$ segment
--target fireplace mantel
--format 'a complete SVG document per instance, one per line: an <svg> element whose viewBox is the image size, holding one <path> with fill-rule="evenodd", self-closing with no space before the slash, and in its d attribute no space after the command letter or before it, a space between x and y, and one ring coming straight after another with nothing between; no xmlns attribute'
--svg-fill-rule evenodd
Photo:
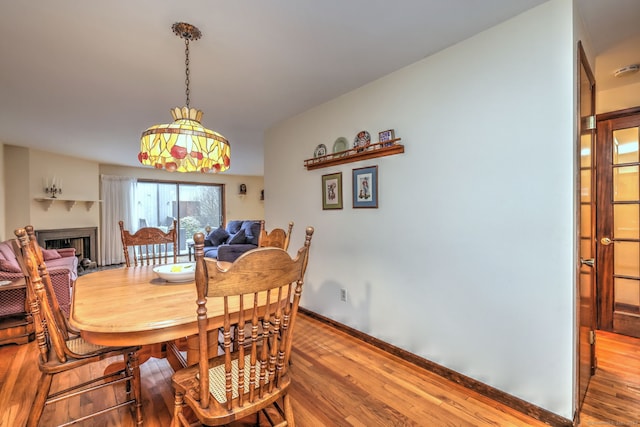
<svg viewBox="0 0 640 427"><path fill-rule="evenodd" d="M51 206L54 202L64 202L69 212L77 203L84 203L87 211L90 211L91 207L97 202L101 202L100 200L96 201L92 200L77 200L71 199L49 198L35 198L34 200L43 204L45 211L48 211Z"/></svg>

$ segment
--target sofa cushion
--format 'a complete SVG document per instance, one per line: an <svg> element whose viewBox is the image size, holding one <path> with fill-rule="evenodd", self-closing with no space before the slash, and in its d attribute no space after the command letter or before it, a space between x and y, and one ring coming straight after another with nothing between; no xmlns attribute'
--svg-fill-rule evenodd
<svg viewBox="0 0 640 427"><path fill-rule="evenodd" d="M14 261L15 259L15 253L14 253L12 248L11 241L5 241L0 243L0 259L4 259L10 261ZM17 262L16 260L16 265L18 265Z"/></svg>
<svg viewBox="0 0 640 427"><path fill-rule="evenodd" d="M1 259L0 257L0 270L2 271L16 273L20 273L21 271L19 265L15 259L12 263L12 261L5 259Z"/></svg>
<svg viewBox="0 0 640 427"><path fill-rule="evenodd" d="M234 220L227 223L226 229L229 234L232 235L236 234L241 228L244 221L242 220Z"/></svg>
<svg viewBox="0 0 640 427"><path fill-rule="evenodd" d="M212 230L206 237L204 242L205 246L218 246L226 241L229 236L229 234L223 227L219 227L219 228Z"/></svg>
<svg viewBox="0 0 640 427"><path fill-rule="evenodd" d="M245 244L247 239L246 240L246 235L244 230L240 229L237 233L230 237L227 243L230 245L243 244Z"/></svg>
<svg viewBox="0 0 640 427"><path fill-rule="evenodd" d="M259 236L260 232L260 221L244 221L242 225L241 230L245 230L246 243L251 244L258 245Z"/></svg>
<svg viewBox="0 0 640 427"><path fill-rule="evenodd" d="M57 250L53 249L42 249L42 252L44 261L47 261L62 258L62 255L59 254Z"/></svg>
<svg viewBox="0 0 640 427"><path fill-rule="evenodd" d="M222 246L218 246L212 247L214 246L204 247L204 256L210 258L217 258L219 247L223 247Z"/></svg>
<svg viewBox="0 0 640 427"><path fill-rule="evenodd" d="M63 257L46 261L47 267L51 275L53 269L59 269L61 268L69 271L70 277L72 284L77 279L78 257L74 256L72 257Z"/></svg>
<svg viewBox="0 0 640 427"><path fill-rule="evenodd" d="M237 244L233 245L223 245L219 246L216 259L219 261L233 262L243 254L249 251L258 248L254 245L250 244Z"/></svg>

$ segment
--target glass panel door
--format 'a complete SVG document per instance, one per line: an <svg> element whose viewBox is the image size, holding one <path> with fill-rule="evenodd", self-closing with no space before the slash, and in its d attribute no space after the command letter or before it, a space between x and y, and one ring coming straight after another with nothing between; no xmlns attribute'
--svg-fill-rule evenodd
<svg viewBox="0 0 640 427"><path fill-rule="evenodd" d="M175 218L178 222L178 237L179 255L187 254L190 241L195 233L199 231L204 232L212 228L216 228L224 223L223 208L222 185L212 184L189 184L162 182L140 181L136 187L136 205L134 216L137 222L130 227L134 231L142 227L157 227L167 231L172 225Z"/></svg>
<svg viewBox="0 0 640 427"><path fill-rule="evenodd" d="M598 205L598 258L603 262L598 278L599 291L598 296L599 305L598 320L600 328L623 334L640 337L640 147L640 109L630 109L624 111L605 114L598 121L598 150L599 156L597 180L599 198Z"/></svg>
<svg viewBox="0 0 640 427"><path fill-rule="evenodd" d="M613 145L613 216L614 248L613 306L614 330L616 325L616 319L623 319L628 316L637 316L640 312L640 232L639 228L640 182L639 175L640 165L639 146L639 126L630 128L616 129L612 131Z"/></svg>
<svg viewBox="0 0 640 427"><path fill-rule="evenodd" d="M138 182L136 188L136 210L134 218L137 218L137 223L132 225L132 229L136 230L143 227L157 227L167 231L175 217L172 202L177 199L178 190L176 183Z"/></svg>
<svg viewBox="0 0 640 427"><path fill-rule="evenodd" d="M179 201L174 201L174 210L179 221L180 232L179 233L179 246L182 254L185 250L196 232L202 232L206 234L208 230L219 227L223 223L222 212L222 191L221 186L217 185L179 184Z"/></svg>
<svg viewBox="0 0 640 427"><path fill-rule="evenodd" d="M595 352L594 343L592 339L596 324L595 294L596 284L596 256L595 235L596 229L595 218L596 201L595 186L595 131L593 126L595 109L595 82L581 44L579 44L579 108L578 115L579 119L577 152L580 169L577 185L579 192L577 199L579 203L577 236L579 244L578 251L578 295L576 311L578 328L577 345L577 380L576 407L580 407L585 397L590 379L594 372L595 366Z"/></svg>

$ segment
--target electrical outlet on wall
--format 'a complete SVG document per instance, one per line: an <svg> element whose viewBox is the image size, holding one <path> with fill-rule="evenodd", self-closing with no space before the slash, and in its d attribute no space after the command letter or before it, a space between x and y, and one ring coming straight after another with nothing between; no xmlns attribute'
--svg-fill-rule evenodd
<svg viewBox="0 0 640 427"><path fill-rule="evenodd" d="M347 292L346 288L341 288L340 291L340 301L345 302L347 302Z"/></svg>

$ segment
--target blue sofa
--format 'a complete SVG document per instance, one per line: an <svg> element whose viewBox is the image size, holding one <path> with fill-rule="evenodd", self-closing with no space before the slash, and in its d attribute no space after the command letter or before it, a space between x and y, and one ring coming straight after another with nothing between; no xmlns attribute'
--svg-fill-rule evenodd
<svg viewBox="0 0 640 427"><path fill-rule="evenodd" d="M261 224L260 220L234 220L228 222L226 227L222 227L212 230L205 236L205 242L204 253L205 257L216 258L221 261L233 262L242 254L250 250L257 248L261 229Z"/></svg>

